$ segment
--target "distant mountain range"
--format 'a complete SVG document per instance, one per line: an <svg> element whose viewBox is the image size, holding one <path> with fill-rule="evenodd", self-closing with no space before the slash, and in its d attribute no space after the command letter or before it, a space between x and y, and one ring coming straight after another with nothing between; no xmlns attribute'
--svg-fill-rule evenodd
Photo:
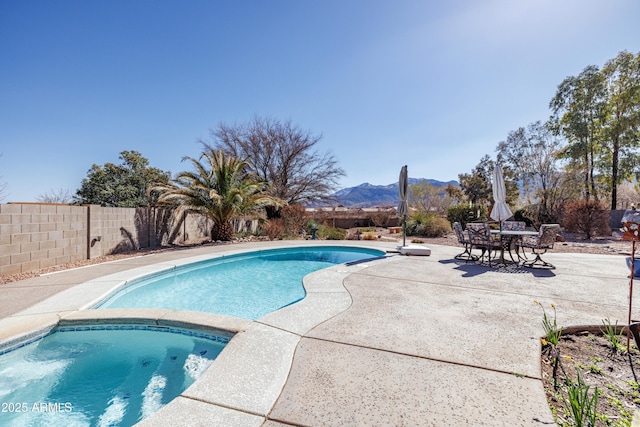
<svg viewBox="0 0 640 427"><path fill-rule="evenodd" d="M364 183L354 187L345 188L334 193L332 197L334 202L329 205L359 208L372 207L397 206L399 201L398 188L398 182L387 185L373 185L368 183ZM436 180L421 178L409 178L409 185L422 182L427 182L436 187L444 189L448 185L458 186L458 181L452 181L444 182Z"/></svg>

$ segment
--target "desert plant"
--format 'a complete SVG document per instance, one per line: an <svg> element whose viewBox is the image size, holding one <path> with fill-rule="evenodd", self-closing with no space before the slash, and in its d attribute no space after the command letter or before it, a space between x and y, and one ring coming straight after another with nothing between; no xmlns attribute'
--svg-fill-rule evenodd
<svg viewBox="0 0 640 427"><path fill-rule="evenodd" d="M277 240L282 238L285 233L286 229L283 218L276 218L267 221L263 227L264 235L265 233L270 240Z"/></svg>
<svg viewBox="0 0 640 427"><path fill-rule="evenodd" d="M339 228L323 226L320 226L317 232L317 238L324 240L342 240L346 239L348 232L347 230Z"/></svg>
<svg viewBox="0 0 640 427"><path fill-rule="evenodd" d="M213 220L211 231L212 240L230 241L233 237L233 227L232 220L244 214L255 213L267 206L284 206L284 202L271 196L266 193L267 184L257 180L246 172L248 163L241 159L228 155L223 151L215 151L209 147L205 147L199 159L188 157L182 158L191 162L195 171L187 171L181 172L169 183L159 183L148 189L149 197L153 194L159 194L157 203L176 206L176 217L180 217L184 212L199 212Z"/></svg>
<svg viewBox="0 0 640 427"><path fill-rule="evenodd" d="M360 228L357 230L361 233L374 233L377 231L376 227L367 227L365 228Z"/></svg>
<svg viewBox="0 0 640 427"><path fill-rule="evenodd" d="M603 235L611 235L611 230L608 225L609 221L609 212L604 204L593 200L577 200L566 203L563 219L563 224L566 230L570 232L576 232L584 234L586 239L591 239L592 236Z"/></svg>
<svg viewBox="0 0 640 427"><path fill-rule="evenodd" d="M285 229L285 234L293 236L297 236L306 232L305 229L309 221L310 216L302 205L286 205L280 211L280 217L283 221Z"/></svg>
<svg viewBox="0 0 640 427"><path fill-rule="evenodd" d="M451 231L450 225L445 219L433 214L420 211L411 214L407 219L407 235L417 235L431 237L440 237Z"/></svg>

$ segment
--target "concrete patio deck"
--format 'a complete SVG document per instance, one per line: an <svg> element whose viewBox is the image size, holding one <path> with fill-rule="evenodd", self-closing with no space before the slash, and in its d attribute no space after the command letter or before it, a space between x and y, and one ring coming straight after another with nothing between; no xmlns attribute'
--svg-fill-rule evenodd
<svg viewBox="0 0 640 427"><path fill-rule="evenodd" d="M158 309L135 313L125 310L84 310L127 279L216 254L301 245L331 245L337 242L291 242L213 246L161 253L62 272L0 286L0 343L32 330L50 327L62 319L69 321L100 317L119 318L148 317L159 320L196 323L237 333L206 373L178 398L139 424L143 426L376 426L449 426L456 425L523 426L554 425L553 418L547 405L540 375L541 309L533 301L556 306L560 326L599 325L604 317L625 324L628 306L628 273L623 256L551 253L544 257L557 266L556 270L532 270L515 266L495 268L453 260L460 248L429 245L433 253L428 257L393 256L350 266L338 265L306 277L307 296L303 301L253 322L219 316ZM396 244L371 242L339 242L345 244L392 250Z"/></svg>

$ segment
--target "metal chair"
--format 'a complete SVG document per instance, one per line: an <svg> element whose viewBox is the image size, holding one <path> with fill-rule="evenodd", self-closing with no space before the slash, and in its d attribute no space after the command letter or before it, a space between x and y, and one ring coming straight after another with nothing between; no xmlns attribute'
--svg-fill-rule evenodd
<svg viewBox="0 0 640 427"><path fill-rule="evenodd" d="M501 224L501 230L510 231L521 231L525 230L527 224L523 221L503 221Z"/></svg>
<svg viewBox="0 0 640 427"><path fill-rule="evenodd" d="M492 251L503 250L502 244L500 240L494 239L491 235L490 228L487 223L468 223L466 228L469 235L470 244L471 248L476 248L482 250L480 257L481 262L484 262L484 257L486 252L489 265L491 267L491 255Z"/></svg>
<svg viewBox="0 0 640 427"><path fill-rule="evenodd" d="M478 256L471 254L471 242L468 233L465 232L459 222L454 222L452 225L455 233L457 237L459 243L463 245L465 250L453 258L467 261L478 261Z"/></svg>
<svg viewBox="0 0 640 427"><path fill-rule="evenodd" d="M554 265L543 260L542 261L541 255L545 254L547 250L552 249L556 240L556 236L560 228L560 224L541 224L538 236L530 236L523 238L519 245L522 248L529 248L535 256L535 260L527 260L522 263L523 267L536 268L544 268L555 269Z"/></svg>
<svg viewBox="0 0 640 427"><path fill-rule="evenodd" d="M522 256L520 253L518 244L522 236L511 236L506 239L505 246L508 247L510 257L513 262L518 262L513 259L512 249L515 249L518 260L522 259L527 260L526 256L523 251ZM526 228L526 223L523 221L504 221L500 223L502 231L524 231Z"/></svg>

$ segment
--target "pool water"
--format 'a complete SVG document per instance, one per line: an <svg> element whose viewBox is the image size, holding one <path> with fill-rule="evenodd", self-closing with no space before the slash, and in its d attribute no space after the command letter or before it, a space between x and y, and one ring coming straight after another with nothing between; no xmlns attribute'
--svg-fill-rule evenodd
<svg viewBox="0 0 640 427"><path fill-rule="evenodd" d="M162 308L208 312L254 320L304 298L305 292L302 282L303 277L310 273L330 266L384 255L383 251L359 248L331 247L304 247L261 251L223 257L188 265L150 278L133 282L102 304L98 308Z"/></svg>
<svg viewBox="0 0 640 427"><path fill-rule="evenodd" d="M46 337L0 356L0 426L130 426L156 411L180 394L199 377L224 347L227 338L190 336L176 329L160 332L161 327L129 326L106 326L91 327L61 328Z"/></svg>

